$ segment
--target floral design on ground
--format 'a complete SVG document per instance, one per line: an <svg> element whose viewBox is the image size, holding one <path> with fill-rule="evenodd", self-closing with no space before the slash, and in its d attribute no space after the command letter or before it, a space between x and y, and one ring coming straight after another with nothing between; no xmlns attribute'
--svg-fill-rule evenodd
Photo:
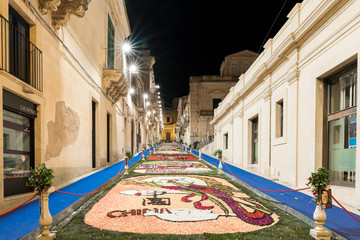
<svg viewBox="0 0 360 240"><path fill-rule="evenodd" d="M134 169L134 172L139 173L200 173L212 171L209 167L205 165L205 164L198 161L147 161L142 163Z"/></svg>
<svg viewBox="0 0 360 240"><path fill-rule="evenodd" d="M149 156L147 160L183 160L181 161L188 160L195 160L197 159L193 156L188 154L179 155L165 154L155 154L157 155L153 155Z"/></svg>
<svg viewBox="0 0 360 240"><path fill-rule="evenodd" d="M124 232L149 233L176 234L228 233L256 231L276 224L279 220L277 215L264 207L259 203L252 200L244 193L230 183L223 179L211 177L189 175L185 176L158 176L144 176L131 178L124 180L118 184L85 215L85 223L98 228Z"/></svg>

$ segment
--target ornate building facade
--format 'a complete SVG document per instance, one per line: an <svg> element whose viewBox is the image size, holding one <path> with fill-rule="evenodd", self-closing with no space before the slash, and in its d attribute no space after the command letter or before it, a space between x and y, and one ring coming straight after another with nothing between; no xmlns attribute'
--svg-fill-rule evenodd
<svg viewBox="0 0 360 240"><path fill-rule="evenodd" d="M214 115L214 110L225 97L228 93L230 88L236 84L240 75L246 71L250 65L254 62L258 55L257 53L247 50L242 51L226 56L221 65L219 76L190 76L190 90L186 105L185 107L188 111L182 111L186 116L178 118L188 120L182 124L182 122L178 123L180 133L176 133L184 143L189 144L196 148L212 139L214 134L213 127L209 124Z"/></svg>
<svg viewBox="0 0 360 240"><path fill-rule="evenodd" d="M47 167L54 169L55 175L54 187L64 186L71 180L118 161L123 158L125 150L131 150L135 153L140 150L141 145L159 138L160 128L158 124L148 127L151 116L147 118L143 107L137 100L142 92L156 95L152 67L154 60L147 52L139 57L146 67L140 76L133 76L136 81L136 87L142 88L133 95L129 91L134 83L127 67L129 59L121 49L121 45L131 32L124 1L56 0L33 0L25 1L1 0L0 5L1 23L0 80L0 178L5 180L0 186L0 213L33 195L32 189L25 186L25 182L29 174L29 170L41 163L46 163Z"/></svg>

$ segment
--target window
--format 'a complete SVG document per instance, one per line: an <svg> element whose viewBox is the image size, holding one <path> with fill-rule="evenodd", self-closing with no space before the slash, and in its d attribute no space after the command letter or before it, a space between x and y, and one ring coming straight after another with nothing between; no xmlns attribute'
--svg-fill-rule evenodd
<svg viewBox="0 0 360 240"><path fill-rule="evenodd" d="M284 121L283 116L284 112L284 108L283 99L279 100L281 101L276 102L276 122L275 120L276 126L276 130L275 137L278 138L283 137Z"/></svg>
<svg viewBox="0 0 360 240"><path fill-rule="evenodd" d="M213 110L218 107L218 106L222 99L218 98L214 98L213 101Z"/></svg>
<svg viewBox="0 0 360 240"><path fill-rule="evenodd" d="M251 164L257 164L258 162L258 117L256 117L251 120Z"/></svg>
<svg viewBox="0 0 360 240"><path fill-rule="evenodd" d="M228 133L225 133L224 136L224 149L228 149Z"/></svg>
<svg viewBox="0 0 360 240"><path fill-rule="evenodd" d="M238 63L234 62L232 62L231 65L231 75L234 76L238 76L239 74L239 68Z"/></svg>
<svg viewBox="0 0 360 240"><path fill-rule="evenodd" d="M170 117L167 117L167 121L169 124L170 121Z"/></svg>
<svg viewBox="0 0 360 240"><path fill-rule="evenodd" d="M114 44L115 38L115 30L114 26L110 17L110 15L108 15L108 45L107 54L107 67L108 69L112 69L114 68L115 54Z"/></svg>
<svg viewBox="0 0 360 240"><path fill-rule="evenodd" d="M244 73L249 69L250 65L249 63L243 63L242 66L242 73Z"/></svg>
<svg viewBox="0 0 360 240"><path fill-rule="evenodd" d="M329 77L326 81L328 96L328 112L327 116L328 126L328 165L331 172L331 184L353 187L355 186L356 171L356 136L357 100L356 96L357 92L357 67L353 65L339 73Z"/></svg>
<svg viewBox="0 0 360 240"><path fill-rule="evenodd" d="M30 84L30 52L29 31L29 24L11 7L9 7L9 64L10 70L9 68L10 73L25 82Z"/></svg>

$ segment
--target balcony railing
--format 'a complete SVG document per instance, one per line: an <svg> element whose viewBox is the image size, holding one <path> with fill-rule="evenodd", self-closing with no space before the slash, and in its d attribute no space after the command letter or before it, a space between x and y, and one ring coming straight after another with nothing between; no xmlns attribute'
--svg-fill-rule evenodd
<svg viewBox="0 0 360 240"><path fill-rule="evenodd" d="M21 33L16 27L11 24L2 16L0 16L1 21L0 24L0 70L3 70L11 74L41 92L43 91L42 68L42 52Z"/></svg>
<svg viewBox="0 0 360 240"><path fill-rule="evenodd" d="M105 49L106 62L104 68L107 69L114 69L118 70L123 69L124 56L120 48L105 48L104 51Z"/></svg>
<svg viewBox="0 0 360 240"><path fill-rule="evenodd" d="M214 111L212 110L200 110L200 116L214 116Z"/></svg>

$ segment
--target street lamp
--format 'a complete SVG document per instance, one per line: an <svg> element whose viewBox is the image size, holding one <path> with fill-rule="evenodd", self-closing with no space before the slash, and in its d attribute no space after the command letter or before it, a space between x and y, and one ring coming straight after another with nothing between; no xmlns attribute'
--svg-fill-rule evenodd
<svg viewBox="0 0 360 240"><path fill-rule="evenodd" d="M127 53L131 51L131 46L128 42L124 42L122 45L122 51L125 53Z"/></svg>
<svg viewBox="0 0 360 240"><path fill-rule="evenodd" d="M138 69L137 65L133 64L132 63L129 67L130 74L133 73L138 73Z"/></svg>

